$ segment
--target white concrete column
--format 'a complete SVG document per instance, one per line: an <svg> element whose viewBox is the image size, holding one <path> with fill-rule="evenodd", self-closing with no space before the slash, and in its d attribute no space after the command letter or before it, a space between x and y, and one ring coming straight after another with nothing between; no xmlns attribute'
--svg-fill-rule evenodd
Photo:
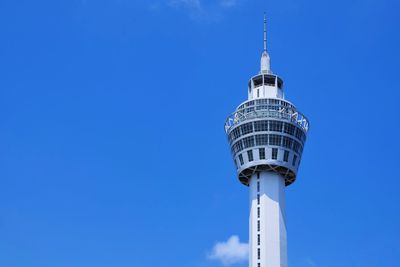
<svg viewBox="0 0 400 267"><path fill-rule="evenodd" d="M249 233L249 247L250 251L249 260L249 267L287 267L287 240L286 229L285 206L285 185L284 178L274 172L264 171L253 175L250 180L250 204Z"/></svg>

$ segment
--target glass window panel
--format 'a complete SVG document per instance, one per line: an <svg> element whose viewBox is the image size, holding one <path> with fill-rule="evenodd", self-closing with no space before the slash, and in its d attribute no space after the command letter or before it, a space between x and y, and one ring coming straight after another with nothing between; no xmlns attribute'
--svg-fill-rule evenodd
<svg viewBox="0 0 400 267"><path fill-rule="evenodd" d="M253 154L252 150L248 150L247 153L248 157L248 161L250 162L253 161Z"/></svg>
<svg viewBox="0 0 400 267"><path fill-rule="evenodd" d="M276 161L278 154L278 149L276 148L272 148L272 159L275 159Z"/></svg>

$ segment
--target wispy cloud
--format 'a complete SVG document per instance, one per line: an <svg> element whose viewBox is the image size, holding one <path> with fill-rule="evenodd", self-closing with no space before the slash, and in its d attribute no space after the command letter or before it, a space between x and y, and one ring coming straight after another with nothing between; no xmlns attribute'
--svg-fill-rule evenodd
<svg viewBox="0 0 400 267"><path fill-rule="evenodd" d="M238 236L233 235L225 242L219 242L215 244L211 252L208 256L208 259L217 260L221 262L225 266L227 266L248 260L249 248L247 243L241 243Z"/></svg>
<svg viewBox="0 0 400 267"><path fill-rule="evenodd" d="M307 267L317 267L317 265L314 260L310 259L312 258L307 258L305 261Z"/></svg>
<svg viewBox="0 0 400 267"><path fill-rule="evenodd" d="M221 0L219 1L221 6L225 8L230 8L234 7L238 4L238 0Z"/></svg>
<svg viewBox="0 0 400 267"><path fill-rule="evenodd" d="M175 7L189 9L200 10L201 8L201 4L200 0L169 0L168 5Z"/></svg>
<svg viewBox="0 0 400 267"><path fill-rule="evenodd" d="M206 22L215 22L219 21L223 18L224 12L237 6L240 0L215 0L211 1L203 0L168 0L160 1L162 0L157 0L150 5L150 9L159 11L163 8L171 8L182 11L192 19L197 21Z"/></svg>
<svg viewBox="0 0 400 267"><path fill-rule="evenodd" d="M192 19L195 20L209 20L211 16L210 15L208 11L206 10L202 1L203 0L168 0L167 5L169 6L168 7L183 11L185 13Z"/></svg>

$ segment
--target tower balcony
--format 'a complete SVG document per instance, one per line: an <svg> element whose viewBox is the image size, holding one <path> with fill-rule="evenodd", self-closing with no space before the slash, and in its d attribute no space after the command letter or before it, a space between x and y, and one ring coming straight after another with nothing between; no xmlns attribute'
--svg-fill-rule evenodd
<svg viewBox="0 0 400 267"><path fill-rule="evenodd" d="M255 100L247 101L240 105L236 110L236 111L229 115L225 122L225 131L227 134L238 124L245 122L246 120L250 120L260 118L268 118L287 121L297 124L305 133L307 133L309 126L308 120L302 113L298 112L294 105L289 102L285 100L279 99L259 99Z"/></svg>

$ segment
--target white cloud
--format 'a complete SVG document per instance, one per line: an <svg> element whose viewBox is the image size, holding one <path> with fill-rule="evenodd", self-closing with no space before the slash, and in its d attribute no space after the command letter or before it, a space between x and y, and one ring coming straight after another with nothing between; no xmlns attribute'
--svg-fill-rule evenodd
<svg viewBox="0 0 400 267"><path fill-rule="evenodd" d="M168 4L169 4L170 6L179 7L190 9L197 9L197 10L201 9L201 4L200 0L169 0Z"/></svg>
<svg viewBox="0 0 400 267"><path fill-rule="evenodd" d="M208 15L202 4L202 0L168 0L167 3L168 6L173 8L182 10L183 11L189 15L189 17L195 20L200 20L208 17Z"/></svg>
<svg viewBox="0 0 400 267"><path fill-rule="evenodd" d="M311 258L307 258L305 262L306 262L307 267L317 267L317 265Z"/></svg>
<svg viewBox="0 0 400 267"><path fill-rule="evenodd" d="M216 260L220 261L224 266L226 266L245 261L248 259L249 247L247 243L240 243L239 236L233 235L225 242L219 242L215 244L211 252L208 256L209 259Z"/></svg>
<svg viewBox="0 0 400 267"><path fill-rule="evenodd" d="M185 13L192 19L199 22L203 22L210 23L219 22L224 16L225 12L238 6L238 5L241 0L182 0L156 0L150 6L150 10L160 11L162 7L172 8L176 10L179 10Z"/></svg>
<svg viewBox="0 0 400 267"><path fill-rule="evenodd" d="M236 6L238 4L238 0L220 0L220 4L222 7L229 8Z"/></svg>

